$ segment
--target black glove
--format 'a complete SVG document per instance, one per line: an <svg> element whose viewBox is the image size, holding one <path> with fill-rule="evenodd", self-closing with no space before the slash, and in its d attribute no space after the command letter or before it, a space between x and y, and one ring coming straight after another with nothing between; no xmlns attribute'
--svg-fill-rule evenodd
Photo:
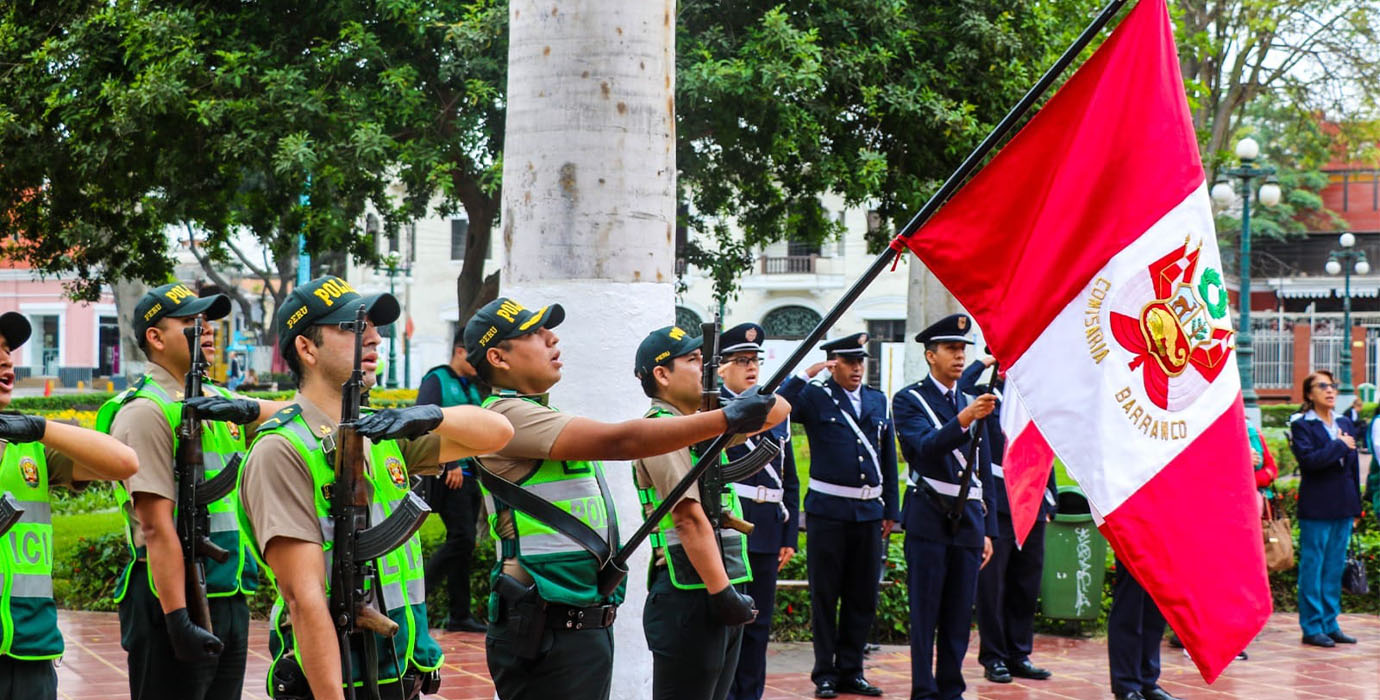
<svg viewBox="0 0 1380 700"><path fill-rule="evenodd" d="M745 625L754 621L758 613L755 607L754 601L751 597L737 591L733 586L729 585L719 592L714 594L710 594L708 598L708 609L711 620L728 627Z"/></svg>
<svg viewBox="0 0 1380 700"><path fill-rule="evenodd" d="M220 396L199 396L184 400L184 406L194 409L201 420L227 421L242 425L252 423L258 420L261 410L259 402L252 399L230 399Z"/></svg>
<svg viewBox="0 0 1380 700"><path fill-rule="evenodd" d="M361 417L356 424L356 432L373 440L408 439L417 437L432 431L442 422L444 416L441 408L434 405L420 405L404 408L385 409Z"/></svg>
<svg viewBox="0 0 1380 700"><path fill-rule="evenodd" d="M0 413L0 439L15 443L37 442L42 439L46 431L46 420L43 416L27 415L12 413Z"/></svg>
<svg viewBox="0 0 1380 700"><path fill-rule="evenodd" d="M165 614L165 624L171 646L177 659L186 662L197 662L210 660L219 656L223 649L223 643L215 635L192 622L185 607Z"/></svg>
<svg viewBox="0 0 1380 700"><path fill-rule="evenodd" d="M725 404L723 410L727 423L727 433L753 433L759 431L764 425L771 409L775 404L776 398L774 394L762 394L759 388L752 388L740 397Z"/></svg>

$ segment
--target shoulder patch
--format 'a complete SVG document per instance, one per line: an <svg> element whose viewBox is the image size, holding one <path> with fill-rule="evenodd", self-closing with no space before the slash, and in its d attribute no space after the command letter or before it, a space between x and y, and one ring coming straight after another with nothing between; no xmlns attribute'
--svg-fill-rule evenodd
<svg viewBox="0 0 1380 700"><path fill-rule="evenodd" d="M280 410L259 426L258 431L261 432L274 429L282 426L300 414L302 408L295 403Z"/></svg>

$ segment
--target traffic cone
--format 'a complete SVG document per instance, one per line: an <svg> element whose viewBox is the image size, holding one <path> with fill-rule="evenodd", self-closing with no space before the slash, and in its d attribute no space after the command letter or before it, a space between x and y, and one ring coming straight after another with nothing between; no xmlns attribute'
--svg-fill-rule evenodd
<svg viewBox="0 0 1380 700"><path fill-rule="evenodd" d="M52 395L52 391L53 387L51 378L45 381L45 386L43 396L48 397Z"/></svg>
<svg viewBox="0 0 1380 700"><path fill-rule="evenodd" d="M106 392L114 392L114 388L113 381L108 379L106 382Z"/></svg>

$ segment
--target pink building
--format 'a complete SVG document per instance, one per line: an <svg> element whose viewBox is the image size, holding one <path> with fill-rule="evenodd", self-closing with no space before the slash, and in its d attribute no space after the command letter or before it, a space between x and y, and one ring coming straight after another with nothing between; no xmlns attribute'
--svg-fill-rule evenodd
<svg viewBox="0 0 1380 700"><path fill-rule="evenodd" d="M63 386L74 386L78 380L89 382L93 376L110 376L120 373L118 324L113 294L106 289L97 303L73 302L64 293L63 278L51 276L42 278L25 264L0 259L0 312L17 311L27 316L34 330L31 338L16 354L15 363L19 377L56 377Z"/></svg>

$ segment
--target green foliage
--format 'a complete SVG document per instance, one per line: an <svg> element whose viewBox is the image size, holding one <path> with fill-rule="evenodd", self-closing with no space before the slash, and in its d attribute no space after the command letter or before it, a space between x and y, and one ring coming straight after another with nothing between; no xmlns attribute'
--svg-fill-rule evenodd
<svg viewBox="0 0 1380 700"><path fill-rule="evenodd" d="M72 514L109 512L116 510L117 502L113 486L108 482L93 482L80 491L73 491L66 489L53 489L53 513Z"/></svg>
<svg viewBox="0 0 1380 700"><path fill-rule="evenodd" d="M60 608L112 612L117 608L113 595L121 573L129 559L127 541L121 532L109 532L101 535L77 538L71 547L55 554L53 577L54 598Z"/></svg>

